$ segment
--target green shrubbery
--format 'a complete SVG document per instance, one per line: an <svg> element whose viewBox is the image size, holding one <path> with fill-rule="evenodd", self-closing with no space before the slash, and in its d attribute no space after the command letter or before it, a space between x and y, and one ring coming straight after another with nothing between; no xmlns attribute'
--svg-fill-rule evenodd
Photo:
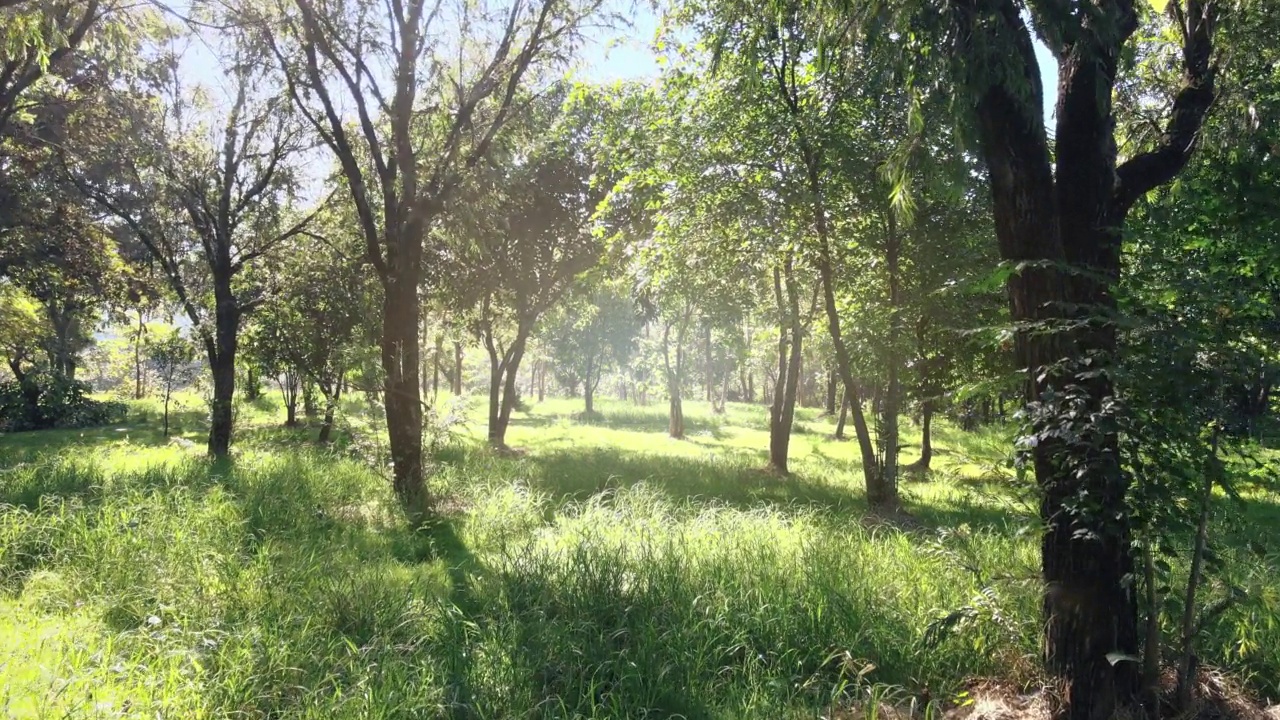
<svg viewBox="0 0 1280 720"><path fill-rule="evenodd" d="M5 432L58 428L76 428L97 426L123 421L127 408L123 403L98 401L89 397L91 389L88 384L51 373L30 373L20 381L0 382L0 431Z"/></svg>

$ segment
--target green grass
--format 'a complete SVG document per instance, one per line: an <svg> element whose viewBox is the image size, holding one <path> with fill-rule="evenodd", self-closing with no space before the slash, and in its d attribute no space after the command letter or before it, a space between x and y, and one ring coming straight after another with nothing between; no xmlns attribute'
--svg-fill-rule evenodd
<svg viewBox="0 0 1280 720"><path fill-rule="evenodd" d="M138 408L122 427L0 437L0 714L25 718L211 718L814 717L883 685L945 701L976 676L1035 681L1039 603L1035 538L1026 529L1031 512L1001 463L1008 444L998 429L969 434L942 424L933 479L903 485L907 506L924 528L906 531L865 519L855 446L830 440L831 420L802 410L793 444L794 477L783 480L764 473L765 409L734 405L725 417L691 402L688 441L666 439L664 408L601 403L602 420L575 424L576 401L550 400L516 416L508 440L525 454L501 458L479 446L483 421L469 422L437 456L432 484L448 513L427 531L409 531L376 467L378 424L349 402L345 441L332 451L311 446L314 429L282 430L280 410L269 400L241 408L234 462L219 467L200 459L204 428L195 402L178 419L187 447L161 438L154 406ZM1261 692L1280 692L1280 620L1259 600L1224 613L1203 646L1205 661L1229 666ZM1279 561L1229 550L1225 557L1241 582L1280 595ZM1278 498L1259 495L1248 502L1251 521L1280 528ZM932 637L930 623L963 606L973 614L959 629ZM1220 532L1248 537L1242 525Z"/></svg>

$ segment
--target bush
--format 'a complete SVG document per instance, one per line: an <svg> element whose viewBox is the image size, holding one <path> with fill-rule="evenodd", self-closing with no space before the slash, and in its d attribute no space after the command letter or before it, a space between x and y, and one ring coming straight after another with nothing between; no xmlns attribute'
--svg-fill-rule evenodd
<svg viewBox="0 0 1280 720"><path fill-rule="evenodd" d="M23 380L0 383L0 431L9 432L56 428L74 428L89 427L120 422L125 418L126 407L123 403L98 401L88 397L92 388L86 383L44 372L28 374Z"/></svg>

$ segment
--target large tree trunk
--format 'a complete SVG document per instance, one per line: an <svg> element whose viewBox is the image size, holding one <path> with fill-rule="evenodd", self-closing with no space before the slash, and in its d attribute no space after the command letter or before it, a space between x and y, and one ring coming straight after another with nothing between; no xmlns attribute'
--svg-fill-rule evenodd
<svg viewBox="0 0 1280 720"><path fill-rule="evenodd" d="M789 444L797 401L802 353L802 334L803 330L800 314L799 294L794 275L794 258L789 252L781 269L774 268L774 292L779 314L778 371L771 408L769 462L771 470L784 475L788 473Z"/></svg>
<svg viewBox="0 0 1280 720"><path fill-rule="evenodd" d="M228 458L234 423L235 367L238 348L238 335L241 313L232 293L229 276L225 281L216 283L215 292L215 324L213 342L207 345L213 387L210 414L210 432L208 442L208 454L215 459Z"/></svg>
<svg viewBox="0 0 1280 720"><path fill-rule="evenodd" d="M212 395L210 409L210 431L208 441L208 454L215 459L223 459L228 456L233 427L235 380L234 355L225 355L220 353L209 360L212 379Z"/></svg>
<svg viewBox="0 0 1280 720"><path fill-rule="evenodd" d="M1038 438L1032 455L1041 498L1046 662L1070 685L1069 715L1082 720L1109 718L1139 700L1139 664L1109 661L1109 654L1136 655L1139 647L1127 480L1120 467L1110 370L1116 356L1115 301L1110 291L1119 278L1122 227L1129 208L1139 197L1176 176L1189 158L1214 95L1212 34L1217 12L1212 0L1173 0L1182 27L1184 84L1173 101L1169 122L1156 148L1118 165L1112 99L1121 52L1138 25L1133 3L1101 3L1095 13L1061 18L1069 25L1051 48L1059 60L1057 125L1052 156L1041 116L1043 90L1031 33L1017 2L950 1L962 55L972 77L1000 78L977 86L974 97L980 145L989 170L996 232L1003 260L1020 269L1007 281L1013 322L1032 331L1019 333L1014 344L1019 364L1028 370L1026 400L1043 404L1031 430ZM1074 424L1069 438L1058 431L1063 423Z"/></svg>
<svg viewBox="0 0 1280 720"><path fill-rule="evenodd" d="M388 262L383 309L383 332L380 345L382 366L384 373L384 401L393 471L393 487L411 522L416 525L431 508L423 476L422 457L423 416L419 392L419 340L418 263L411 258L396 258L397 262ZM418 246L420 241L416 238L409 245Z"/></svg>

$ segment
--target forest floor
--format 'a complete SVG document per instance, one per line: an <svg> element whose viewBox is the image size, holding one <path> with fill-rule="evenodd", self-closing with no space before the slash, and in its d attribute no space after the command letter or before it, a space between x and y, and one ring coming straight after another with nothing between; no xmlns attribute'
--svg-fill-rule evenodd
<svg viewBox="0 0 1280 720"><path fill-rule="evenodd" d="M667 439L665 407L601 402L599 420L578 422L579 402L551 399L515 416L507 441L522 452L498 455L482 448L483 420L446 421L433 456L432 488L445 512L424 532L405 526L389 490L376 416L350 401L342 442L330 449L314 447L315 428L282 428L283 413L272 397L240 407L234 459L220 466L204 461L201 403L188 397L176 413L176 438L162 438L154 401L137 402L121 427L0 436L0 715L23 718L378 718L657 717L710 718L870 717L877 707L964 706L985 681L1018 693L1038 688L1038 558L1033 504L1007 462L1011 430L991 427L970 434L939 422L933 472L902 484L910 525L867 518L855 444L832 441L833 420L802 409L792 442L792 477L765 473L766 409L732 404L724 417L689 402L687 440ZM1209 626L1198 648L1203 664L1221 668L1261 701L1280 694L1280 547L1251 552L1249 541L1280 537L1280 497L1258 490L1212 529L1225 564L1220 576L1249 592ZM904 462L915 460L919 431L904 420Z"/></svg>

